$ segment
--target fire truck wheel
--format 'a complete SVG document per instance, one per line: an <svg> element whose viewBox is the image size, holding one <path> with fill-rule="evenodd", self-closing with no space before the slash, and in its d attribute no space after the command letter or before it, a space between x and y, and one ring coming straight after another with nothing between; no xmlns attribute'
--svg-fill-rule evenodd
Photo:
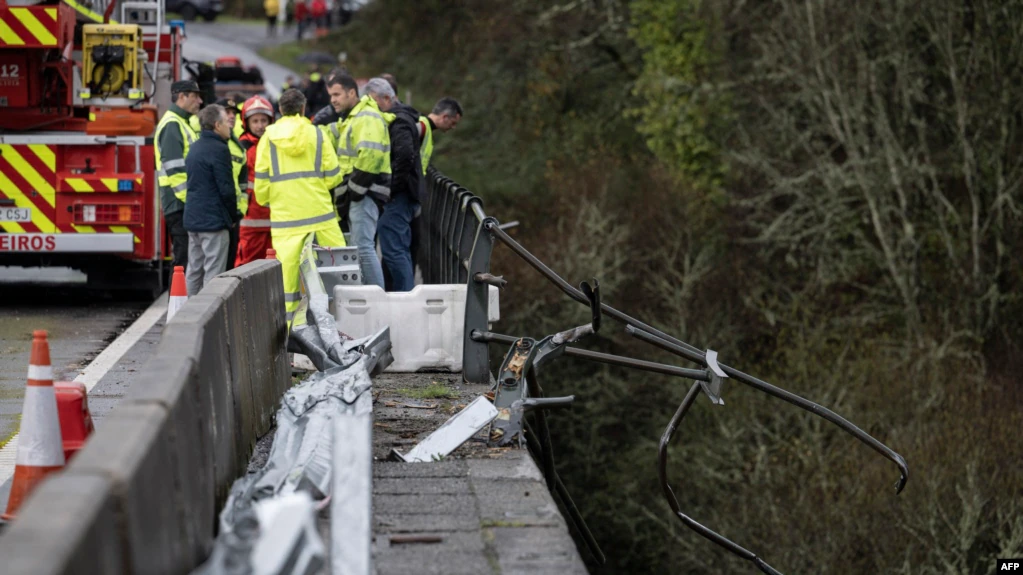
<svg viewBox="0 0 1023 575"><path fill-rule="evenodd" d="M181 8L180 13L182 19L189 22L194 21L198 13L196 8L194 5L185 3Z"/></svg>
<svg viewBox="0 0 1023 575"><path fill-rule="evenodd" d="M216 20L218 15L216 12L209 12L203 15L203 19L208 22L212 22Z"/></svg>

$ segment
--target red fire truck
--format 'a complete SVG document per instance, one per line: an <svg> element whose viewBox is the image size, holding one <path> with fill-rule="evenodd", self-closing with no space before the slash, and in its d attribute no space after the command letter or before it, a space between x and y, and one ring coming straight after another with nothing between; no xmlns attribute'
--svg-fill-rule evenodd
<svg viewBox="0 0 1023 575"><path fill-rule="evenodd" d="M124 288L158 293L163 287L166 249L155 170L152 136L158 119L169 104L169 84L180 78L182 27L165 23L163 0L95 0L86 5L70 0L0 0L0 266L65 266L84 271L91 286L109 289Z"/></svg>

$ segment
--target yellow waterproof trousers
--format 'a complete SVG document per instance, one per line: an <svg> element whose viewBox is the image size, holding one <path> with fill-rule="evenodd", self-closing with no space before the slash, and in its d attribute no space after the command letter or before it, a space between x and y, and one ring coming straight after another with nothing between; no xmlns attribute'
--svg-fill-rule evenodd
<svg viewBox="0 0 1023 575"><path fill-rule="evenodd" d="M307 245L311 248L312 243L327 247L346 247L345 239L336 221L333 221L330 227L303 234L288 235L284 234L272 236L272 243L278 259L282 265L286 315L289 331L295 318L295 313L302 299L300 272L300 266L303 252ZM303 317L297 320L298 325L304 325L307 320Z"/></svg>

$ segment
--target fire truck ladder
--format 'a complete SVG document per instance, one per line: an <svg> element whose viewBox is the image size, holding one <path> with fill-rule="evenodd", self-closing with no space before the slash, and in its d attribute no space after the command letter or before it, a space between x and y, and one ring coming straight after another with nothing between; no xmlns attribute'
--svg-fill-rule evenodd
<svg viewBox="0 0 1023 575"><path fill-rule="evenodd" d="M95 23L103 23L108 7L116 0L63 0L65 4L71 6L76 12L80 21Z"/></svg>
<svg viewBox="0 0 1023 575"><path fill-rule="evenodd" d="M164 0L128 0L120 2L121 14L120 12L121 23L128 24L136 24L140 26L144 42L153 42L156 53L152 55L153 65L151 78L155 89L158 77L159 59L159 53L161 46L161 37L164 32Z"/></svg>

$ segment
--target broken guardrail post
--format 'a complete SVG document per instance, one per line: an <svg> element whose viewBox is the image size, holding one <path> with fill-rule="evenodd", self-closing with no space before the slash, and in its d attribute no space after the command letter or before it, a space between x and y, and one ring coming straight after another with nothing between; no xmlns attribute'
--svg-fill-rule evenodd
<svg viewBox="0 0 1023 575"><path fill-rule="evenodd" d="M463 336L463 379L468 382L477 383L489 383L491 377L490 370L489 347L487 343L474 340L472 334L474 330L482 332L488 331L489 323L489 282L477 280L490 274L490 263L493 246L493 238L488 225L497 225L497 220L486 216L476 227L476 233L469 261ZM467 208L472 209L477 205L471 201Z"/></svg>
<svg viewBox="0 0 1023 575"><path fill-rule="evenodd" d="M461 283L467 281L469 276L468 267L468 262L472 249L479 220L475 216L475 207L482 207L482 199L474 195L470 194L464 197L458 217L458 223L456 243L458 266L456 270L456 282Z"/></svg>
<svg viewBox="0 0 1023 575"><path fill-rule="evenodd" d="M469 190L456 185L453 195L452 211L448 219L443 241L448 257L444 259L447 263L445 283L460 283L463 272L463 260L459 252L460 232L459 226L463 223L467 203L474 196Z"/></svg>
<svg viewBox="0 0 1023 575"><path fill-rule="evenodd" d="M498 410L485 396L479 396L456 415L452 417L406 454L402 454L396 450L392 450L390 457L403 462L428 462L438 460L448 455L475 435L494 420L498 415Z"/></svg>

